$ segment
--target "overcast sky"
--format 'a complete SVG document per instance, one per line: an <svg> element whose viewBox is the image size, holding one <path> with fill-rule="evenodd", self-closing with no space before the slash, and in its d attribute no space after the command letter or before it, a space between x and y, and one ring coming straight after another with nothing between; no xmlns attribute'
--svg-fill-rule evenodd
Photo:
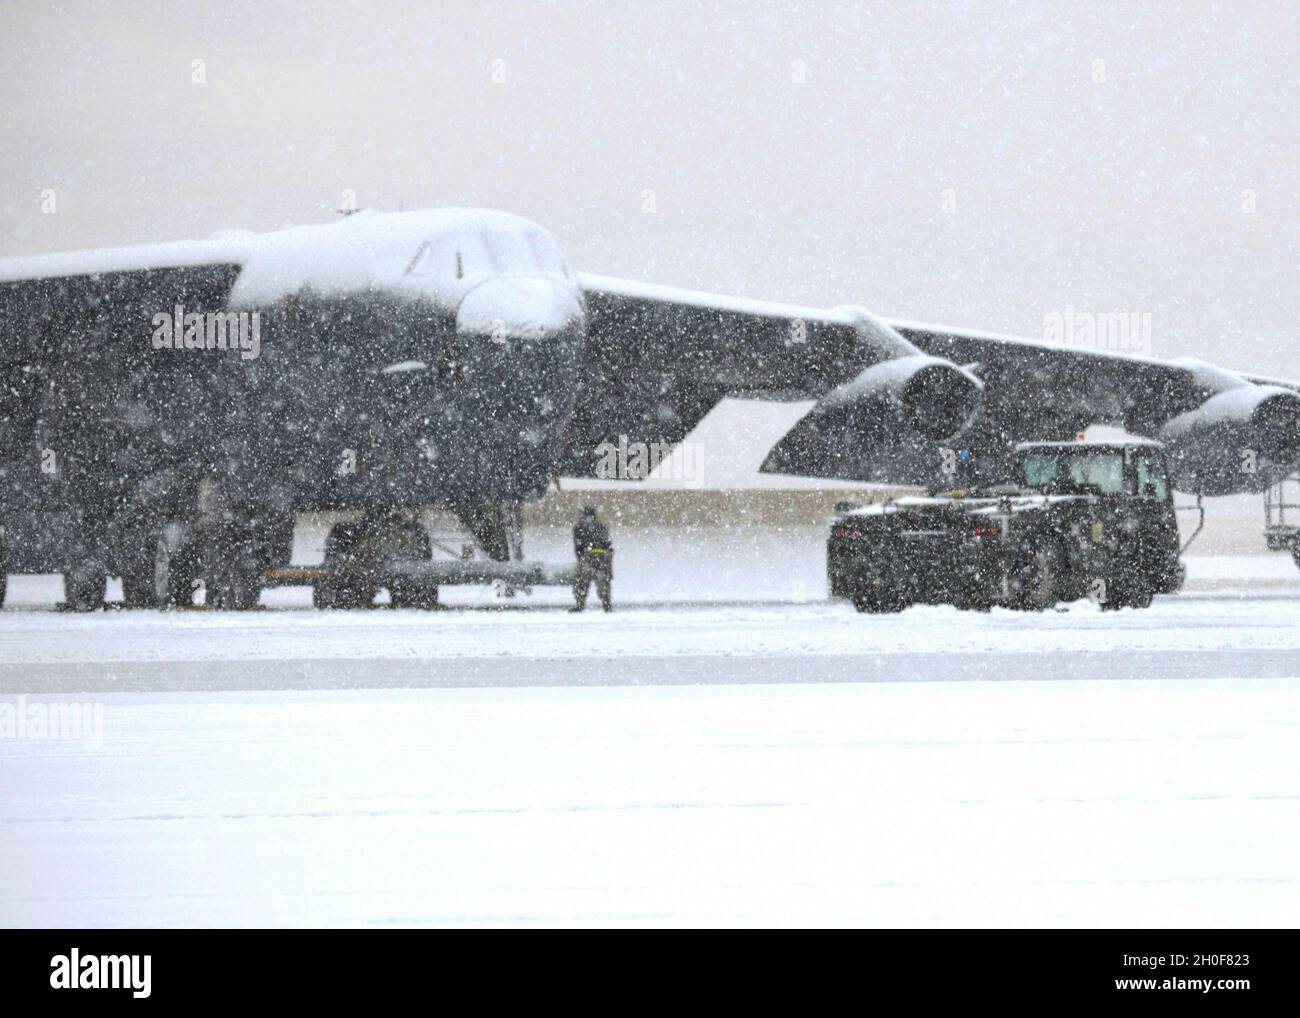
<svg viewBox="0 0 1300 1018"><path fill-rule="evenodd" d="M465 203L507 209L551 228L581 270L820 306L859 302L880 313L1041 337L1046 315L1066 311L1151 313L1155 356L1201 355L1224 364L1294 378L1300 315L1300 4L1274 3L529 3L52 3L9 0L0 6L0 255L204 236L219 228L265 229L326 220L349 193L377 210ZM41 211L45 191L53 191L56 212Z"/></svg>

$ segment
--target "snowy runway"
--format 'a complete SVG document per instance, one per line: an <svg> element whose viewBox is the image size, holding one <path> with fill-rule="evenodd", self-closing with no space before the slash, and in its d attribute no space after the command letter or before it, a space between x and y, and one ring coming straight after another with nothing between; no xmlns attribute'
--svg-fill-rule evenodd
<svg viewBox="0 0 1300 1018"><path fill-rule="evenodd" d="M733 687L451 690L311 693L115 694L107 703L103 749L34 741L5 745L1 915L8 924L769 923L1211 925L1293 924L1300 899L1297 853L1299 698L1294 680L1200 682L956 683Z"/></svg>
<svg viewBox="0 0 1300 1018"><path fill-rule="evenodd" d="M1039 616L926 608L874 619L770 583L766 603L725 588L715 604L667 606L671 591L608 616L565 614L559 592L537 595L541 610L318 614L295 607L296 591L257 615L128 612L75 617L27 607L0 613L0 704L45 712L74 704L101 713L97 736L0 738L0 924L503 924L1294 925L1300 899L1300 585L1280 571L1274 582L1205 582L1144 612L1102 613L1087 603Z"/></svg>

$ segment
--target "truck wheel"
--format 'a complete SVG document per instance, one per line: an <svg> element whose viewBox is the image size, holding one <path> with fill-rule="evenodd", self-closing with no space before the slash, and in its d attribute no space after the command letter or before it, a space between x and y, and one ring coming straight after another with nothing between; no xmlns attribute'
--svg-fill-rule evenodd
<svg viewBox="0 0 1300 1018"><path fill-rule="evenodd" d="M1145 583L1140 583L1132 592L1130 596L1129 603L1130 607L1137 609L1143 609L1150 608L1153 602L1154 594L1149 584Z"/></svg>
<svg viewBox="0 0 1300 1018"><path fill-rule="evenodd" d="M107 573L94 563L75 566L71 572L64 574L65 605L72 611L95 611L103 608L106 594L107 582Z"/></svg>
<svg viewBox="0 0 1300 1018"><path fill-rule="evenodd" d="M1012 569L1008 579L1009 596L1008 606L1018 610L1033 611L1046 611L1058 603L1058 583L1062 555L1052 545L1034 549L1022 557Z"/></svg>
<svg viewBox="0 0 1300 1018"><path fill-rule="evenodd" d="M1300 568L1300 544L1298 544L1293 546L1292 553L1293 560L1298 568Z"/></svg>
<svg viewBox="0 0 1300 1018"><path fill-rule="evenodd" d="M1153 602L1154 592L1152 585L1146 576L1138 576L1130 580L1126 579L1114 585L1119 590L1112 589L1112 598L1102 607L1116 610L1125 607L1140 609L1149 608Z"/></svg>
<svg viewBox="0 0 1300 1018"><path fill-rule="evenodd" d="M852 602L857 611L872 614L897 613L903 611L908 605L905 599L895 592L884 590L864 591L860 590L853 595Z"/></svg>
<svg viewBox="0 0 1300 1018"><path fill-rule="evenodd" d="M902 572L903 564L895 560L894 556L877 551L867 552L851 580L845 584L855 608L860 612L875 614L900 612L912 604L910 583Z"/></svg>

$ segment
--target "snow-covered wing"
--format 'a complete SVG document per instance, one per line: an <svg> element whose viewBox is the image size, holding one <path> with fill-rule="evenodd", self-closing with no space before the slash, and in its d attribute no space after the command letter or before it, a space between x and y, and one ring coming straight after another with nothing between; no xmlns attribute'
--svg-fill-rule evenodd
<svg viewBox="0 0 1300 1018"><path fill-rule="evenodd" d="M243 265L247 260L255 240L253 234L242 231L228 231L207 240L183 241L82 250L49 254L0 258L0 284L11 284L37 280L190 268L220 265Z"/></svg>
<svg viewBox="0 0 1300 1018"><path fill-rule="evenodd" d="M1136 434L1151 435L1172 418L1203 403L1218 387L1237 379L1300 391L1300 383L1219 369L1195 360L1162 361L1137 353L1107 350L892 319L890 324L924 352L970 366L986 383L982 422L985 430L1017 438L1066 438L1093 423L1122 426ZM1128 343L1141 347L1141 337L1135 332ZM1205 370L1217 377L1206 378Z"/></svg>
<svg viewBox="0 0 1300 1018"><path fill-rule="evenodd" d="M157 371L141 371L150 354L155 314L172 314L179 304L193 313L223 309L248 251L248 242L241 238L115 248L0 260L0 464L15 462L30 451L26 444L37 420L58 417L63 428L88 432L78 444L84 449L104 428L104 420L125 413L109 397L118 375L149 380L146 384L183 391L177 373L187 365L178 361L156 358ZM0 474L18 491L25 490L18 468L0 467ZM87 374L76 369L90 359L103 363L103 371ZM93 392L73 383L84 378L100 379ZM75 415L60 411L65 406L76 406ZM124 391L133 392L139 387L132 382ZM174 405L185 408L179 395Z"/></svg>
<svg viewBox="0 0 1300 1018"><path fill-rule="evenodd" d="M590 476L599 458L594 452L603 442L678 443L725 396L744 396L785 401L819 397L860 370L862 353L853 316L846 312L743 299L585 274L580 275L587 303L587 354L576 413L569 434L564 475Z"/></svg>

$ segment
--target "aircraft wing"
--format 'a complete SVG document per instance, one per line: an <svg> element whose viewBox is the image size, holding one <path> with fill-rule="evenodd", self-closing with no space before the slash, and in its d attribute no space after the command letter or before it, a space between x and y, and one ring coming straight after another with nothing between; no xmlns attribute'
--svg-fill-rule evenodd
<svg viewBox="0 0 1300 1018"><path fill-rule="evenodd" d="M998 392L986 393L986 405L1014 385L1030 385L1031 399L1002 400L1001 416L1022 408L1029 409L1035 395L1051 393L1058 413L1083 425L1101 422L1101 413L1109 413L1108 423L1123 425L1131 421L1142 422L1143 410L1155 420L1166 419L1197 391L1198 367L1220 370L1191 359L1164 361L1140 354L1079 347L988 332L919 323L900 319L886 319L888 323L923 351L961 363L978 363L986 375L997 380ZM1242 371L1225 372L1253 384L1280 386L1300 393L1300 382L1283 380Z"/></svg>
<svg viewBox="0 0 1300 1018"><path fill-rule="evenodd" d="M591 451L602 442L679 442L721 398L815 399L813 409L771 449L762 469L767 472L894 484L937 485L953 479L947 472L953 452L971 465L964 478L975 481L1005 477L1016 442L1069 439L1092 424L1108 424L1167 443L1177 487L1209 494L1258 489L1300 464L1300 384L1225 370L1194 360L1174 361L899 320L880 320L857 308L823 310L735 299L584 274L589 318L587 368L563 473L590 477L599 458ZM951 405L962 400L971 402L968 415ZM975 379L977 388L961 386L959 375Z"/></svg>
<svg viewBox="0 0 1300 1018"><path fill-rule="evenodd" d="M869 367L919 352L860 308L823 309L735 298L585 274L581 278L587 304L587 352L579 396L561 472L567 476L593 476L602 443L677 444L725 396L783 401L818 399L844 386Z"/></svg>
<svg viewBox="0 0 1300 1018"><path fill-rule="evenodd" d="M890 319L890 324L924 352L970 366L985 383L983 406L961 445L1005 473L1006 453L1015 442L1038 439L1064 440L1093 424L1113 425L1135 434L1166 441L1176 482L1183 490L1217 494L1261 488L1300 463L1300 383L1220 368L1192 358L1164 361L1133 353L1072 347L1053 342Z"/></svg>
<svg viewBox="0 0 1300 1018"><path fill-rule="evenodd" d="M77 450L61 461L60 475L75 476L79 468L107 467L105 476L121 477L124 485L140 471L141 462L167 459L154 445L156 429L134 408L150 403L148 389L158 394L154 402L169 406L176 428L204 426L212 414L195 387L184 384L184 372L193 366L183 359L149 358L153 315L181 305L192 311L222 309L247 253L243 242L214 240L151 245L0 259L0 505L43 491L31 447L32 435L60 450ZM96 363L94 372L80 369L88 360ZM131 399L125 407L119 399L124 391Z"/></svg>

